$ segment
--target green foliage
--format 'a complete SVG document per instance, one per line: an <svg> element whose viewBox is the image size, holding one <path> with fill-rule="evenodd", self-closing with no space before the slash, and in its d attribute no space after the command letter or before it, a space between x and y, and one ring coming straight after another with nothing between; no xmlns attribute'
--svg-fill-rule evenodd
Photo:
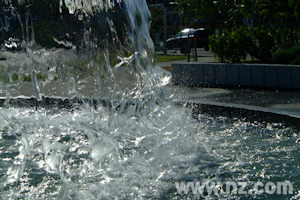
<svg viewBox="0 0 300 200"><path fill-rule="evenodd" d="M232 62L236 63L245 61L247 56L247 53L245 47L247 44L248 40L247 35L248 37L247 33L244 28L239 28L241 29L233 30L229 31L226 29L216 36L213 35L209 37L209 42L210 50L219 58L220 62L226 62L224 61Z"/></svg>
<svg viewBox="0 0 300 200"><path fill-rule="evenodd" d="M297 18L298 21L300 21L300 0L290 0L288 1L290 6L293 8L294 8L294 14Z"/></svg>
<svg viewBox="0 0 300 200"><path fill-rule="evenodd" d="M273 34L277 36L275 37L277 49L288 48L294 45L299 43L300 41L300 29L298 28L294 28L280 27L282 28L278 29L273 28Z"/></svg>
<svg viewBox="0 0 300 200"><path fill-rule="evenodd" d="M252 41L248 43L247 50L248 54L253 58L266 63L272 62L273 54L279 49L287 48L298 43L300 40L300 34L299 30L295 29L287 28L284 27L280 29L279 28L274 26L269 26L271 27L258 27L253 30L249 30L249 32L252 32Z"/></svg>
<svg viewBox="0 0 300 200"><path fill-rule="evenodd" d="M251 57L258 60L262 62L266 62L267 63L271 61L273 52L274 52L276 48L274 36L272 33L272 30L261 27L258 27L253 30L249 30L250 32L252 41L250 40L248 44L249 45L245 47L247 52L248 52Z"/></svg>
<svg viewBox="0 0 300 200"><path fill-rule="evenodd" d="M179 6L184 9L186 13L191 13L196 17L200 19L208 19L212 23L220 22L225 24L227 28L232 28L238 25L242 25L242 19L250 21L252 17L252 0L240 0L222 1L220 0L216 1L210 0L176 0ZM300 20L300 0L254 0L254 13L257 25L277 24L278 25L290 23L289 26L292 26L296 27Z"/></svg>
<svg viewBox="0 0 300 200"><path fill-rule="evenodd" d="M21 80L26 82L30 82L32 80L31 76L27 74L23 74L19 75L17 73L13 73L11 79L13 81L17 81ZM38 81L45 81L48 77L48 75L47 74L43 74L40 72L36 74L36 77Z"/></svg>
<svg viewBox="0 0 300 200"><path fill-rule="evenodd" d="M286 49L281 49L275 52L273 57L273 61L274 63L287 64L300 64L300 45L298 44Z"/></svg>
<svg viewBox="0 0 300 200"><path fill-rule="evenodd" d="M291 64L296 65L300 65L300 56L296 57L291 63Z"/></svg>
<svg viewBox="0 0 300 200"><path fill-rule="evenodd" d="M14 81L18 81L19 79L19 75L16 73L15 72L12 76L11 80Z"/></svg>
<svg viewBox="0 0 300 200"><path fill-rule="evenodd" d="M270 23L270 22L274 23L274 19L281 19L291 17L295 16L294 15L293 11L294 7L297 3L296 1L294 2L286 0L279 0L275 1L269 0L255 0L255 6L257 15L260 16L260 17L263 22L266 22ZM280 21L277 22L280 23Z"/></svg>
<svg viewBox="0 0 300 200"><path fill-rule="evenodd" d="M43 74L40 72L36 74L37 80L40 81L44 81L49 77L45 74Z"/></svg>
<svg viewBox="0 0 300 200"><path fill-rule="evenodd" d="M31 82L32 81L31 76L26 74L22 74L21 76L21 80L25 82Z"/></svg>
<svg viewBox="0 0 300 200"><path fill-rule="evenodd" d="M252 59L260 62L269 63L273 62L273 54L280 49L289 48L290 46L298 44L300 40L299 30L295 29L284 29L280 30L275 27L258 27L254 29L243 27L237 28L239 29L223 30L218 36L210 36L210 48L214 55L218 57L221 62L245 62L248 54ZM287 54L290 52L288 50Z"/></svg>
<svg viewBox="0 0 300 200"><path fill-rule="evenodd" d="M163 8L161 7L156 7L154 8L150 8L151 14L151 29L155 32L161 32L163 28L163 23L162 23L164 19L163 16Z"/></svg>
<svg viewBox="0 0 300 200"><path fill-rule="evenodd" d="M26 74L21 74L20 77L17 73L13 73L11 79L11 80L15 82L16 81L23 80L21 81L30 82L32 80L30 75ZM48 75L44 74L43 74L40 72L36 74L36 77L38 81L45 81L48 77Z"/></svg>
<svg viewBox="0 0 300 200"><path fill-rule="evenodd" d="M232 27L239 23L242 18L243 12L245 9L243 5L245 0L225 1L202 0L176 0L176 1L180 7L184 9L186 13L192 14L196 17L200 19L204 19L204 18L209 20L211 24L214 24L221 21L225 22L225 23L228 27ZM247 9L249 9L248 6Z"/></svg>

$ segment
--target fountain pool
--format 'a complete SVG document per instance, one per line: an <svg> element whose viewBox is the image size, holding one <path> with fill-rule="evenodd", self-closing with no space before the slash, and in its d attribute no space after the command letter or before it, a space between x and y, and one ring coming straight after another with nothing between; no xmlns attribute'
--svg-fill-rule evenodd
<svg viewBox="0 0 300 200"><path fill-rule="evenodd" d="M0 109L0 199L202 199L300 199L299 144L299 128L289 124L272 121L266 121L262 118L251 120L241 117L237 118L206 114L205 112L193 112L191 108L180 105L174 101L173 91L168 88L170 75L155 64L153 44L148 32L150 16L145 0L110 0L38 1L32 0L15 2L5 1L1 2L2 42L11 37L20 42L20 50L2 49L0 54L6 58L1 63L0 94L4 102ZM176 190L179 182L209 181L214 182L239 181L247 183L246 194L222 193L211 194L207 191L202 194L190 192L183 194ZM253 183L279 182L290 181L294 186L291 194L253 194Z"/></svg>

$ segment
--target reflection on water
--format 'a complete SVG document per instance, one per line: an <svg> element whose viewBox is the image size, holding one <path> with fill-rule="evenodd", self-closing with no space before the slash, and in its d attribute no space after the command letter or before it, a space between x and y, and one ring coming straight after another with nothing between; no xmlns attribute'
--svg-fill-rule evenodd
<svg viewBox="0 0 300 200"><path fill-rule="evenodd" d="M145 199L149 198L180 199L189 197L194 197L192 193L186 196L176 194L175 182L186 181L237 181L254 182L283 181L290 180L294 185L294 192L299 191L299 157L298 130L274 123L250 122L234 119L220 118L213 118L203 115L198 115L196 119L190 117L187 110L183 108L169 105L162 106L156 104L151 111L147 107L141 108L136 112L137 106L132 105L125 110L113 113L111 117L107 106L100 106L96 109L89 107L81 107L72 111L68 110L46 109L12 108L3 108L0 113L1 147L0 156L2 161L0 166L1 182L1 196L5 198L64 199L68 198L73 199L109 199L113 198L130 199ZM287 199L280 196L261 196L262 199ZM245 198L255 198L252 196L233 196L232 199Z"/></svg>
<svg viewBox="0 0 300 200"><path fill-rule="evenodd" d="M145 0L123 0L80 0L68 1L33 0L29 1L1 1L0 23L1 27L1 37L0 94L5 101L0 110L0 190L2 199L184 199L196 197L191 194L183 196L176 194L175 182L215 180L226 181L291 181L294 185L295 194L287 196L296 199L299 192L299 130L276 123L250 122L234 119L202 115L192 116L190 109L175 104L172 99L172 92L167 92L164 87L170 82L170 75L155 65L153 44L148 32L150 16ZM50 107L44 97L55 97L63 100L75 97L79 102L66 107L54 102ZM24 104L26 98L35 98L41 102L24 106L11 105L10 100L16 97L21 97ZM231 196L232 199L248 199L252 196ZM281 199L285 197L272 195L272 199Z"/></svg>

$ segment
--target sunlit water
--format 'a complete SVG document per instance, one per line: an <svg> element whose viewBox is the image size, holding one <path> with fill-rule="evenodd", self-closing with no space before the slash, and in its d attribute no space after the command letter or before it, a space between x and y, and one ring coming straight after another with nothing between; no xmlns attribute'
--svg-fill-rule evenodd
<svg viewBox="0 0 300 200"><path fill-rule="evenodd" d="M211 117L205 114L193 115L191 109L173 103L172 93L165 88L171 77L155 65L153 57L154 53L153 45L148 32L150 15L144 0L104 1L75 1L54 1L48 5L59 18L31 9L44 8L34 0L29 8L22 11L28 5L25 0L10 6L2 2L3 35L7 37L12 36L22 41L22 51L15 52L2 48L2 55L8 59L1 63L1 95L5 100L4 106L0 108L0 199L197 199L199 195L177 193L175 183L183 181L242 181L246 182L291 181L294 187L294 193L289 195L207 195L200 197L210 199L300 199L300 175L299 130L285 124L265 122L259 118L257 122L219 117ZM65 99L76 98L83 99L83 103L73 105L69 107L43 104L42 97L53 97ZM33 97L42 103L23 106L13 106L11 100L17 97L25 98ZM48 32L38 29L44 19L58 20L51 25L62 30L57 32L50 28ZM15 19L20 25L4 23L6 15L7 21ZM84 103L86 99L95 100L97 104ZM70 22L76 23L76 27L66 27ZM44 33L49 38L46 42L41 39ZM14 27L16 34L8 27Z"/></svg>

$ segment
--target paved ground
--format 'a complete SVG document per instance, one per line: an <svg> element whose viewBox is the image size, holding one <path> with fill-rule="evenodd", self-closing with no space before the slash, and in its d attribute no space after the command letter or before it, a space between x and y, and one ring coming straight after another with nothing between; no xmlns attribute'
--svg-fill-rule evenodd
<svg viewBox="0 0 300 200"><path fill-rule="evenodd" d="M192 52L190 60L190 62L199 62L211 63L216 62L216 59L210 51L206 51L202 48L198 48L197 51L197 61L195 59L194 52ZM186 59L184 60L180 60L169 62L162 62L158 63L159 66L166 69L170 71L172 62L173 63L180 63L189 61ZM184 55L180 53L180 50L168 50L167 55ZM163 54L163 52L161 51L157 51L156 54Z"/></svg>

